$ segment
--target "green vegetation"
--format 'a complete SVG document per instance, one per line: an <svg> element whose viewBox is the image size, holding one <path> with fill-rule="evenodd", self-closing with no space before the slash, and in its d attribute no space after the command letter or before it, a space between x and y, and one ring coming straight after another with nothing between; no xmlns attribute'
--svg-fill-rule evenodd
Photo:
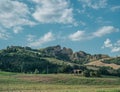
<svg viewBox="0 0 120 92"><path fill-rule="evenodd" d="M120 92L120 69L114 69L110 67L103 66L97 67L99 66L87 66L86 62L87 63L89 63L93 61L102 60L102 62L109 63L119 64L120 62L120 57L115 58L111 58L107 55L97 54L98 55L93 55L86 53L82 51L77 52L73 52L72 49L63 47L62 49L59 45L55 46L54 46L41 49L33 49L29 47L12 46L5 48L7 49L0 50L0 92L89 92ZM79 73L77 72L80 71Z"/></svg>
<svg viewBox="0 0 120 92"><path fill-rule="evenodd" d="M30 74L14 73L4 72L0 72L0 92L89 92L120 92L120 78L117 77L113 78L88 78L80 76L75 76L72 74L36 74Z"/></svg>
<svg viewBox="0 0 120 92"><path fill-rule="evenodd" d="M73 52L72 49L63 47L62 49L58 44L57 46L53 46L42 49L33 49L29 47L12 46L8 46L6 49L0 50L0 70L10 72L24 73L35 74L41 73L39 74L50 74L65 73L70 74L71 72L72 74L74 69L78 69L82 70L83 73L82 74L87 77L99 77L102 75L120 76L120 69L117 69L117 70L107 67L98 67L97 71L94 67L91 69L89 69L87 65L86 67L84 64L92 61L93 60L99 60L106 58L111 58L107 55L98 54L96 55L91 55L82 51L77 52ZM109 59L111 60L113 60L109 62L114 62L114 61L119 63L119 57L118 57L114 59Z"/></svg>
<svg viewBox="0 0 120 92"><path fill-rule="evenodd" d="M99 92L120 92L120 90L105 90L107 91L103 90L101 91L96 91Z"/></svg>
<svg viewBox="0 0 120 92"><path fill-rule="evenodd" d="M120 65L120 57L115 57L117 58L113 58L106 60L102 61L102 62L110 64L110 63L114 63Z"/></svg>

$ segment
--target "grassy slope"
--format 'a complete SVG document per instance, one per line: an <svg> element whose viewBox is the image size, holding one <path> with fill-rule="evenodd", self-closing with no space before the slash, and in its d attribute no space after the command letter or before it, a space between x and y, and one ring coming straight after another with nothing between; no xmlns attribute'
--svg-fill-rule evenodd
<svg viewBox="0 0 120 92"><path fill-rule="evenodd" d="M88 78L77 76L75 76L71 74L56 74L58 75L52 74L41 74L37 75L31 74L18 74L14 73L0 72L0 92L88 92L89 89L89 92L103 92L99 90L119 90L119 91L110 91L112 92L120 92L120 83L120 78Z"/></svg>
<svg viewBox="0 0 120 92"><path fill-rule="evenodd" d="M104 63L98 60L96 61L94 61L86 64L86 65L91 66L101 66L112 67L114 69L119 69L120 67L120 65L114 64L115 63L110 64Z"/></svg>
<svg viewBox="0 0 120 92"><path fill-rule="evenodd" d="M74 65L78 65L79 67L79 64L78 64L67 62L53 58L42 58L48 60L50 62L55 64L62 65L64 62L64 64L73 66Z"/></svg>
<svg viewBox="0 0 120 92"><path fill-rule="evenodd" d="M96 68L92 66L100 66L112 67L114 69L119 69L120 67L120 65L119 65L112 63L110 64L104 63L99 60L95 61L92 61L86 64L85 65L89 67L91 66L91 68L95 68L94 69ZM69 65L73 66L74 65L78 65L79 67L79 64L78 64L67 62L53 58L42 58L48 60L50 62L55 64L62 65L63 63ZM108 60L112 58L107 58L106 57L106 61L108 59Z"/></svg>

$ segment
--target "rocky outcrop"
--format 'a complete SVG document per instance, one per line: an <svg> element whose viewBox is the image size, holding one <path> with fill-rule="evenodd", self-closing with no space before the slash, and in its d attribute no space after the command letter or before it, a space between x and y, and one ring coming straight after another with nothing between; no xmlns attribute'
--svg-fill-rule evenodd
<svg viewBox="0 0 120 92"><path fill-rule="evenodd" d="M63 48L59 45L55 46L48 47L43 49L42 54L43 54L48 57L52 57L65 61L73 62L81 64L81 63L85 63L96 60L106 58L110 57L108 55L98 54L92 55L87 53L83 51L76 52L72 52L74 51L70 48L63 47Z"/></svg>

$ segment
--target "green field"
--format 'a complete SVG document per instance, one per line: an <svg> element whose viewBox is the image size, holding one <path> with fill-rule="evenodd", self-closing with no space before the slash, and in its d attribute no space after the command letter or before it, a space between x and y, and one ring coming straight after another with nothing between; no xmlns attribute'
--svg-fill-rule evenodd
<svg viewBox="0 0 120 92"><path fill-rule="evenodd" d="M75 76L72 74L26 74L14 73L4 72L0 72L0 92L120 92L120 78L116 77L111 77L93 78L87 78L80 76Z"/></svg>

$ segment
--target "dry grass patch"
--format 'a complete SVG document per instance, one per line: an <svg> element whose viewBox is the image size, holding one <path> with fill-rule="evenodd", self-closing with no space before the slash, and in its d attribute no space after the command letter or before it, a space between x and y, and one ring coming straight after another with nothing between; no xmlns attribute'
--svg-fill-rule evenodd
<svg viewBox="0 0 120 92"><path fill-rule="evenodd" d="M109 64L107 64L100 61L95 61L91 62L85 65L99 66L103 66L112 67L114 69L119 69L120 67L120 65L114 64L115 63Z"/></svg>

